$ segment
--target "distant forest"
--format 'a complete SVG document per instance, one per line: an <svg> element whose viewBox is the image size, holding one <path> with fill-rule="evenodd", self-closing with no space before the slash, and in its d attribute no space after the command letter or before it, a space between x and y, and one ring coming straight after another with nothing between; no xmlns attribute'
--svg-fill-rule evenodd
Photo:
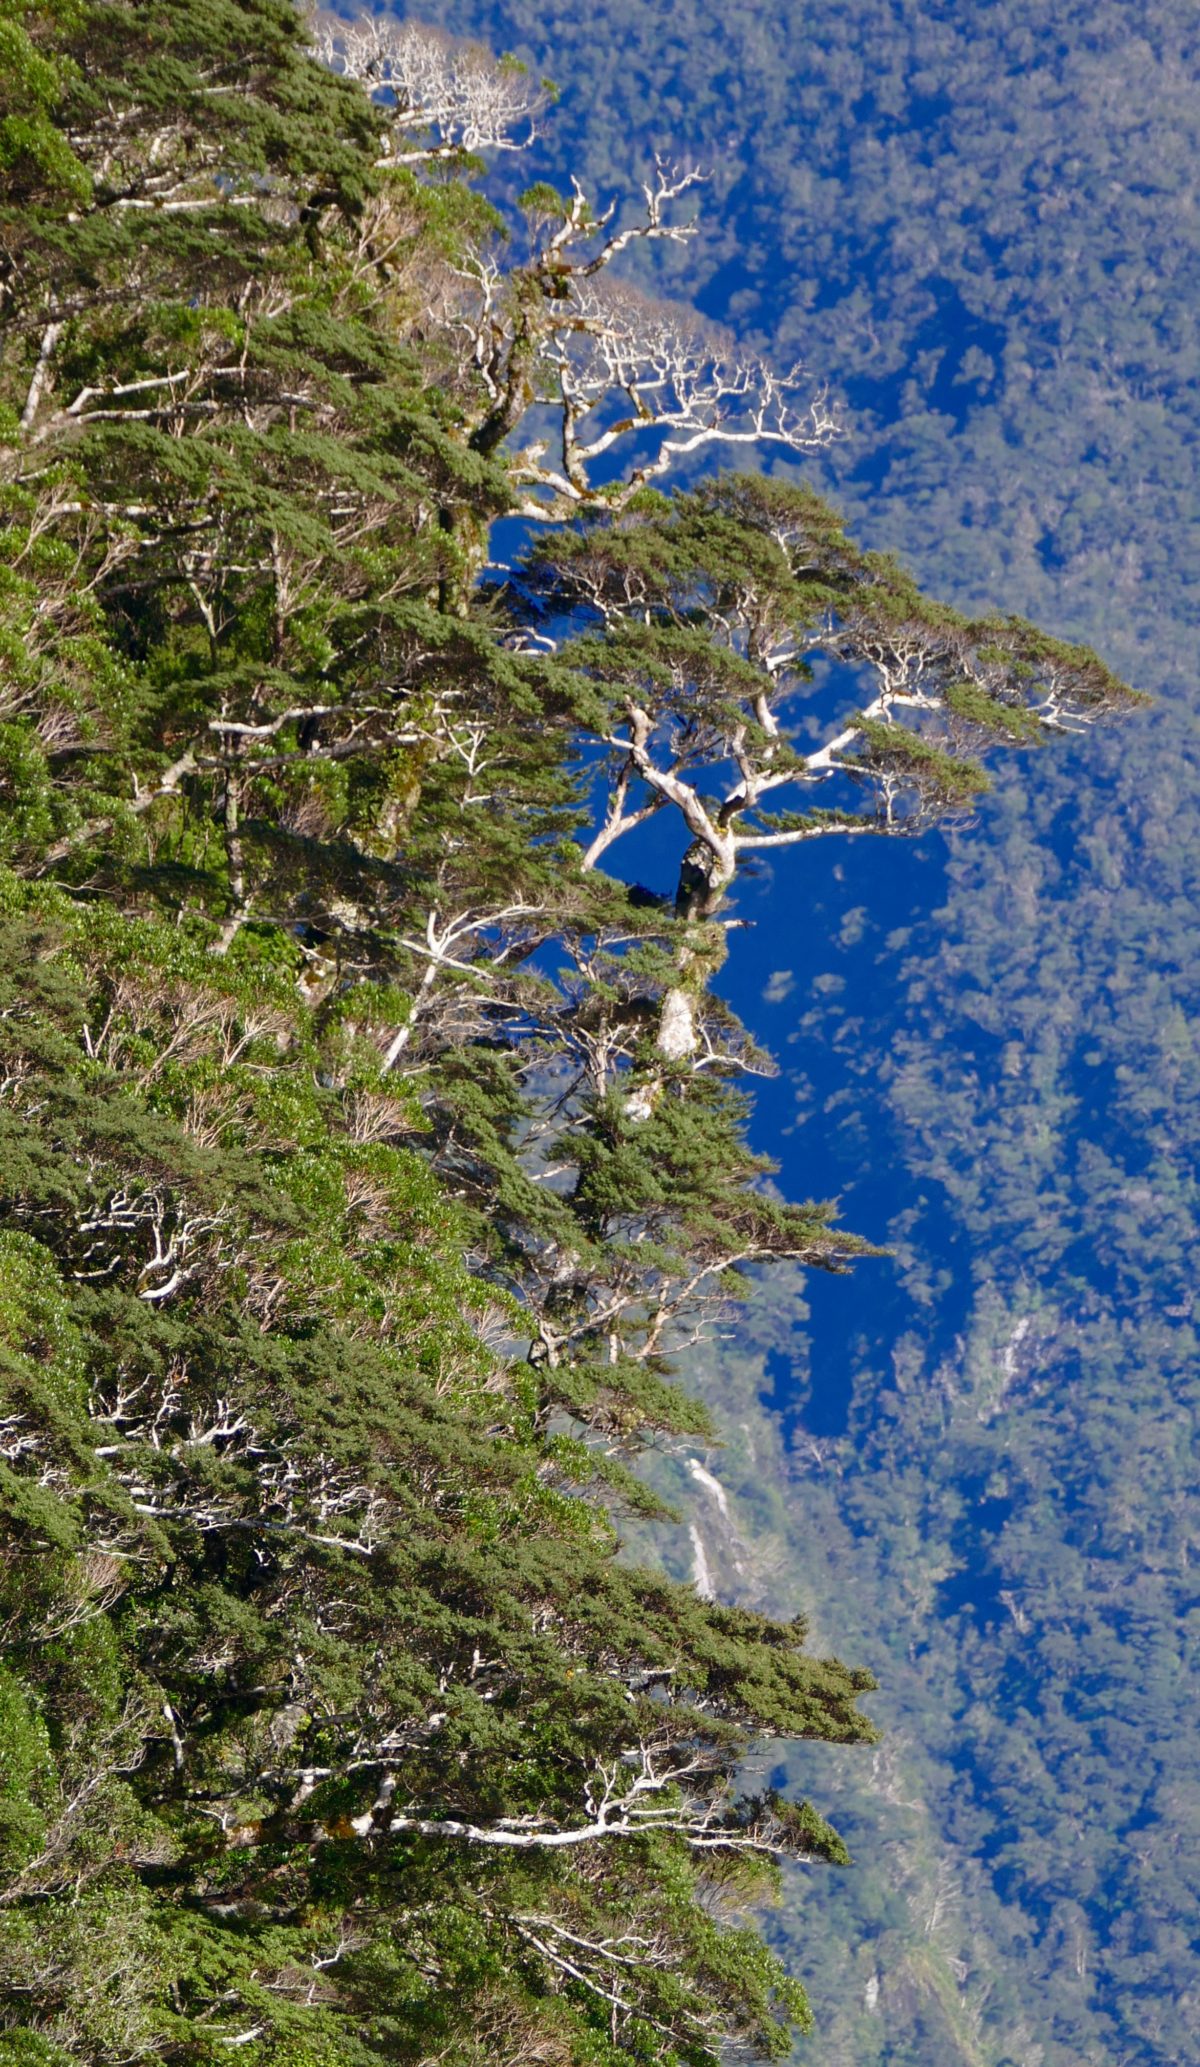
<svg viewBox="0 0 1200 2067"><path fill-rule="evenodd" d="M870 1275L870 1303L782 1280L737 1350L700 1374L731 1441L711 1457L729 1512L686 1471L664 1481L696 1526L723 1598L803 1601L817 1630L873 1664L885 1747L864 1759L834 1754L836 1820L856 1859L851 1874L795 1877L773 1924L801 1958L822 2035L801 2052L840 2067L1077 2067L1080 2059L1169 2067L1200 2052L1196 1959L1196 1324L1200 838L1195 669L1200 229L1192 198L1200 131L1198 22L1180 0L1094 5L811 4L770 22L758 8L685 0L667 10L458 0L438 18L549 69L564 91L534 157L547 178L569 166L607 197L659 148L688 150L708 169L702 238L640 272L785 365L799 353L842 411L845 436L804 463L872 548L895 547L925 582L968 611L997 600L1094 644L1157 702L1147 719L997 780L970 828L793 877L804 928L780 927L772 884L745 884L723 984L781 1059L781 1077L756 1088L755 1138L897 1257Z"/></svg>

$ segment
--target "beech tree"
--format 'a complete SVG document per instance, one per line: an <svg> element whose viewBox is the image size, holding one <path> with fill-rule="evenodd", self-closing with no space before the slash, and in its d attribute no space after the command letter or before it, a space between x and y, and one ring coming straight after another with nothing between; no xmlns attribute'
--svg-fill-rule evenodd
<svg viewBox="0 0 1200 2067"><path fill-rule="evenodd" d="M617 842L666 809L679 823L683 842L674 912L685 924L677 967L681 980L664 991L656 1045L667 1060L714 1061L698 1005L712 968L712 927L746 857L833 836L910 835L968 814L988 784L980 756L1085 729L1138 700L1090 649L1053 638L1015 616L971 619L926 597L896 563L853 546L832 509L809 490L759 477L733 477L666 500L652 496L537 540L508 593L516 621L588 679L602 700L591 720L604 803L580 859L585 872L596 868ZM836 711L823 725L812 709L818 695Z"/></svg>
<svg viewBox="0 0 1200 2067"><path fill-rule="evenodd" d="M523 256L515 264L491 237L471 242L455 270L460 290L445 310L482 392L468 419L469 445L483 454L496 453L531 416L554 423L555 459L544 436L505 455L520 514L533 521L558 520L594 503L620 504L683 458L709 446L751 446L797 453L820 448L837 430L828 402L799 366L782 373L688 310L657 301L607 277L623 252L644 241L685 242L698 232L696 219L680 215L680 203L704 182L700 169L659 159L642 192L642 212L625 222L616 199L598 209L577 179L566 196L541 181L521 196ZM319 19L315 48L340 74L359 80L384 112L387 165L458 159L489 147L508 150L531 142L549 90L535 86L513 60L500 61L385 16L350 26L333 17ZM625 459L624 477L598 487L596 461Z"/></svg>
<svg viewBox="0 0 1200 2067"><path fill-rule="evenodd" d="M310 49L323 65L363 86L383 115L378 166L382 169L447 162L455 167L486 151L509 152L527 149L537 138L539 119L554 95L547 81L534 82L518 60L497 58L479 46L463 43L428 26L376 15L354 20L321 11L312 18Z"/></svg>

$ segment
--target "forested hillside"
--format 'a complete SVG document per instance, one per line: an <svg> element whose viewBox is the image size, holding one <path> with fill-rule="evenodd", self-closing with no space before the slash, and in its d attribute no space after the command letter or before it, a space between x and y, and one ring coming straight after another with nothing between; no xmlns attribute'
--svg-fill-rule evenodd
<svg viewBox="0 0 1200 2067"><path fill-rule="evenodd" d="M786 2052L806 1997L751 1921L785 1859L837 1864L846 1852L817 1807L756 1775L771 1742L866 1745L869 1670L812 1654L795 1612L725 1606L619 1554L624 1524L664 1513L635 1461L714 1432L688 1378L696 1347L763 1270L872 1268L828 1204L786 1200L748 1143L746 1086L768 1059L715 989L746 868L898 838L971 815L992 754L1071 737L1133 701L1097 656L1010 615L936 605L895 561L860 549L812 490L743 474L665 493L677 458L729 444L796 455L822 450L834 428L819 390L620 281L631 246L691 242L692 169L663 162L615 214L537 181L503 217L487 198L486 167L536 130L551 94L518 67L423 36L304 26L286 0L9 0L0 10L2 920L0 1586L0 2056L15 2063L428 2061L688 2061ZM616 865L653 828L671 885L644 889Z"/></svg>
<svg viewBox="0 0 1200 2067"><path fill-rule="evenodd" d="M852 1874L796 1878L773 1927L801 1952L822 2037L800 2050L843 2067L1077 2067L1080 2060L1172 2067L1200 2053L1196 1968L1196 1324L1200 787L1195 712L1198 225L1198 18L1189 6L923 0L812 0L773 19L734 0L578 7L549 0L455 0L445 20L546 65L565 85L543 158L615 191L631 153L687 147L711 169L705 238L688 252L658 251L659 277L784 363L798 348L844 403L847 435L808 463L873 546L892 544L962 609L993 595L1095 644L1158 699L1149 719L998 779L969 832L888 852L861 846L805 876L787 926L771 925L780 885L746 886L722 984L782 1057L783 1074L756 1098L758 1137L898 1258L871 1272L869 1304L818 1283L781 1289L770 1315L701 1377L735 1440L704 1460L725 1491L734 1531L694 1474L675 1481L724 1597L803 1599L821 1636L852 1612L882 1689L870 1704L886 1740L868 1759L836 1755L835 1819L856 1856Z"/></svg>

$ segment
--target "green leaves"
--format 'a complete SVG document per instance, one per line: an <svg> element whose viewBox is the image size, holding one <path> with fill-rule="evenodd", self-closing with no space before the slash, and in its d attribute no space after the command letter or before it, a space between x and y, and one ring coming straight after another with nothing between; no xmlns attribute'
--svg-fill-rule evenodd
<svg viewBox="0 0 1200 2067"><path fill-rule="evenodd" d="M42 46L56 33L73 27L79 16L73 0L6 0L0 10L0 170L10 184L18 189L43 183L75 203L88 200L92 188L88 172L53 118L75 76L73 66Z"/></svg>
<svg viewBox="0 0 1200 2067"><path fill-rule="evenodd" d="M742 854L846 832L910 833L969 807L988 785L976 755L1035 742L1134 707L1140 700L1089 650L1048 637L1015 618L968 618L926 596L896 561L856 550L833 510L810 492L755 477L733 477L668 501L638 503L534 543L507 594L514 617L558 638L560 663L583 673L604 700L599 717L578 706L582 721L601 731L611 753L604 770L607 800L584 860L589 868L650 815L670 805L683 821L677 911L711 920L734 883ZM816 698L829 707L814 725Z"/></svg>
<svg viewBox="0 0 1200 2067"><path fill-rule="evenodd" d="M961 808L988 788L987 775L977 763L960 757L901 727L863 716L854 721L859 743L846 761L847 767L900 781L917 795L923 808L940 814ZM1011 732L1020 737L1015 725Z"/></svg>
<svg viewBox="0 0 1200 2067"><path fill-rule="evenodd" d="M428 1838L365 1838L356 1827L390 1774L400 1800L485 1825L512 1816L576 1823L595 1775L642 1728L705 1747L704 1768L720 1786L748 1728L860 1737L856 1678L805 1657L797 1637L615 1564L607 1509L662 1512L626 1466L591 1446L596 1434L630 1455L647 1435L707 1434L707 1421L650 1360L559 1360L544 1374L484 1349L482 1325L521 1330L521 1306L463 1269L464 1213L412 1152L425 1127L411 1084L364 1075L352 1023L313 1020L282 967L269 979L243 946L218 965L187 930L106 910L77 912L56 892L53 918L9 935L7 965L32 972L4 1004L6 1080L24 1086L9 1117L0 1283L10 1453L0 1607L22 1603L14 1716L12 1873L56 1831L37 1891L82 1879L89 1893L47 1970L27 1963L22 1883L11 1879L0 1975L25 1970L53 2028L83 2034L97 1930L132 1946L152 1921L156 1950L123 1996L117 2028L233 2036L254 2015L279 2047L363 2034L359 1991L376 1975L379 2043L417 2057L431 2017L450 2033L477 2015L465 1978L482 1958L514 2016L537 2020L539 1955L511 1918L534 1910L523 1877ZM445 1158L470 1152L505 1227L510 1280L525 1243L574 1240L581 1212L533 1183L508 1136L523 1107L519 1073L485 1050L445 1073ZM706 1859L659 1837L604 1865L617 1907L654 1902L664 1872L678 1889L675 1996L643 1998L683 2019L716 1987L730 2016L770 2035L784 1977L708 1933L700 1956L689 1892ZM261 1982L264 1957L307 1972L332 1934L354 1934L354 1951L309 2018ZM436 1988L419 1980L428 1903L470 1921L471 1953L452 1954ZM594 1878L570 1853L541 1873L536 1908L566 1921ZM76 1786L103 1807L103 1823L60 1815ZM181 1277L166 1298L154 1256L166 1248ZM233 1834L223 1839L206 1807L219 1799ZM588 1994L569 2014L590 2030ZM352 1923L365 1902L381 1927Z"/></svg>

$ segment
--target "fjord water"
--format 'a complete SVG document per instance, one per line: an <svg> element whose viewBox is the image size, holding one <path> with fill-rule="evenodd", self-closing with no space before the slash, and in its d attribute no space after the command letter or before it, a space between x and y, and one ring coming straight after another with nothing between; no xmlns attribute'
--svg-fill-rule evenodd
<svg viewBox="0 0 1200 2067"><path fill-rule="evenodd" d="M806 474L840 501L863 543L900 552L927 587L965 609L997 604L1090 643L1158 702L1150 715L1003 770L972 826L916 843L819 844L782 856L741 894L728 993L781 1063L757 1094L756 1133L790 1192L840 1196L847 1223L895 1250L851 1283L776 1283L741 1334L698 1372L731 1436L709 1463L731 1495L726 1519L697 1480L678 1477L720 1591L809 1612L821 1642L879 1672L880 1753L796 1753L785 1770L829 1800L831 1771L856 1868L795 1881L774 1927L791 1945L819 2015L806 2060L920 2067L1172 2067L1200 2053L1194 1934L1200 1849L1200 1761L1188 1671L1200 1622L1194 1574L1196 1161L1200 1106L1195 1030L1200 809L1195 718L1200 374L1200 23L1184 4L814 0L812 5L450 0L442 24L520 54L562 86L534 172L620 194L655 146L710 167L701 238L656 252L654 282L786 362L798 355L845 402L847 437ZM650 880L661 860L651 843L621 863Z"/></svg>

